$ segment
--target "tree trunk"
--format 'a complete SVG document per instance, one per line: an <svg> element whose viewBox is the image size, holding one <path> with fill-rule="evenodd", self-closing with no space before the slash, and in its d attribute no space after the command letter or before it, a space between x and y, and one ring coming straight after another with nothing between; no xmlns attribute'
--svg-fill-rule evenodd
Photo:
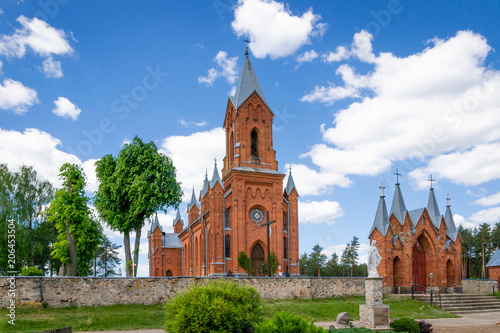
<svg viewBox="0 0 500 333"><path fill-rule="evenodd" d="M138 228L136 231L136 235L134 253L134 264L136 265L134 271L135 272L134 276L137 276L137 271L139 255L139 251L141 235L142 228Z"/></svg>
<svg viewBox="0 0 500 333"><path fill-rule="evenodd" d="M70 231L71 223L72 222L68 220L66 224L66 240L68 248L70 263L67 269L67 276L77 276L77 253L76 242ZM72 182L68 180L68 192L70 196L72 193Z"/></svg>
<svg viewBox="0 0 500 333"><path fill-rule="evenodd" d="M124 241L125 259L125 263L126 269L125 267L126 277L130 277L131 275L131 267L130 265L131 261L130 242L130 237L129 232L125 232L124 235Z"/></svg>

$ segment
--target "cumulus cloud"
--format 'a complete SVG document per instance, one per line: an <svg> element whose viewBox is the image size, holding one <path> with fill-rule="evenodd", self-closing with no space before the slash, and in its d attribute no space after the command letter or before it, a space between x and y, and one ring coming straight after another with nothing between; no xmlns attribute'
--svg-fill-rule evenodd
<svg viewBox="0 0 500 333"><path fill-rule="evenodd" d="M500 192L496 193L487 197L483 197L475 201L474 203L477 204L484 206L488 206L499 205L500 203Z"/></svg>
<svg viewBox="0 0 500 333"><path fill-rule="evenodd" d="M51 78L59 78L63 77L63 74L60 61L54 61L52 56L43 61L43 71L46 77Z"/></svg>
<svg viewBox="0 0 500 333"><path fill-rule="evenodd" d="M292 166L294 181L301 196L312 195L316 195L328 193L332 186L349 187L352 182L342 174L338 172L332 172L326 169L317 171L304 164L285 164L285 170Z"/></svg>
<svg viewBox="0 0 500 333"><path fill-rule="evenodd" d="M376 175L389 169L394 162L403 163L411 160L428 164L418 170L408 162L408 171L414 170L411 176L419 182L418 178L431 173L460 184L475 185L499 178L495 170L500 169L499 145L500 141L500 83L500 71L485 66L484 62L491 49L484 37L469 31L461 31L449 39L435 39L429 42L429 46L420 52L406 57L398 57L388 52L373 54L372 35L363 31L355 35L351 49L337 52L336 58L353 57L374 67L366 74L360 74L351 66L342 63L336 71L344 85L318 86L310 93L301 98L305 102L320 102L328 104L348 98L353 98L357 100L336 113L333 126L322 125L323 143L316 145L302 157L309 157L322 173ZM474 170L475 177L466 177L470 170Z"/></svg>
<svg viewBox="0 0 500 333"><path fill-rule="evenodd" d="M220 77L226 78L227 83L234 84L238 78L238 73L236 67L238 57L228 57L227 52L223 51L219 51L214 60L216 62L216 66L209 69L206 76L202 76L198 77L198 83L204 83L210 87L216 79Z"/></svg>
<svg viewBox="0 0 500 333"><path fill-rule="evenodd" d="M49 180L55 187L60 187L61 183L58 177L60 167L66 162L80 164L82 163L76 156L63 152L60 148L62 145L60 140L43 131L34 128L30 128L21 133L13 130L4 130L0 128L0 163L6 163L11 171L18 171L21 165L35 166L37 173L41 179Z"/></svg>
<svg viewBox="0 0 500 333"><path fill-rule="evenodd" d="M323 201L313 201L303 202L299 201L299 219L300 223L304 223L319 224L323 223L330 224L335 224L335 219L345 214L338 202L325 200Z"/></svg>
<svg viewBox="0 0 500 333"><path fill-rule="evenodd" d="M187 136L171 136L162 140L160 151L165 154L171 157L174 165L177 171L177 178L182 184L182 189L184 192L184 200L186 201L190 199L192 191L192 187L195 186L197 195L201 189L205 174L205 170L208 169L208 177L211 178L214 164L214 158L217 158L219 173L222 169L222 159L225 155L225 131L221 128L215 128L209 131L197 132Z"/></svg>
<svg viewBox="0 0 500 333"><path fill-rule="evenodd" d="M490 224L498 222L500 222L500 207L493 207L495 208L491 208L479 211L471 215L469 219L473 222L477 224L487 223Z"/></svg>
<svg viewBox="0 0 500 333"><path fill-rule="evenodd" d="M95 159L90 159L81 164L81 166L86 176L86 191L92 193L97 191L98 189L98 182L95 170L95 163L99 160Z"/></svg>
<svg viewBox="0 0 500 333"><path fill-rule="evenodd" d="M311 62L315 59L318 58L318 55L316 51L315 50L311 50L303 53L297 57L297 62L300 63L307 62Z"/></svg>
<svg viewBox="0 0 500 333"><path fill-rule="evenodd" d="M56 107L52 112L56 115L60 117L66 118L70 118L76 121L81 112L81 109L79 108L66 98L64 97L59 97L58 100L54 101Z"/></svg>
<svg viewBox="0 0 500 333"><path fill-rule="evenodd" d="M235 10L235 18L232 23L232 27L235 33L239 36L247 36L250 40L249 47L255 57L262 58L269 56L273 59L291 55L298 51L302 46L310 43L310 38L318 35L323 36L327 26L323 23L318 22L321 17L313 13L312 8L300 16L295 16L287 6L280 2L272 0L239 0Z"/></svg>
<svg viewBox="0 0 500 333"><path fill-rule="evenodd" d="M346 48L342 46L338 46L335 52L331 51L322 55L323 61L326 62L330 63L332 62L336 62L347 59L350 57L350 53Z"/></svg>
<svg viewBox="0 0 500 333"><path fill-rule="evenodd" d="M49 56L52 54L62 55L67 54L71 54L73 51L66 38L64 31L53 28L46 22L37 18L29 19L24 16L20 16L17 20L23 28L18 29L11 35L0 35L0 54L9 57L15 57L22 58L25 54L28 46L35 54L42 56Z"/></svg>
<svg viewBox="0 0 500 333"><path fill-rule="evenodd" d="M4 79L3 84L0 84L0 109L11 111L17 114L23 114L27 112L29 107L39 102L36 91L30 88L24 86L21 82L15 81L11 79Z"/></svg>
<svg viewBox="0 0 500 333"><path fill-rule="evenodd" d="M206 121L195 122L193 121L186 121L183 119L182 119L178 122L186 128L192 126L198 127L202 127L207 125Z"/></svg>

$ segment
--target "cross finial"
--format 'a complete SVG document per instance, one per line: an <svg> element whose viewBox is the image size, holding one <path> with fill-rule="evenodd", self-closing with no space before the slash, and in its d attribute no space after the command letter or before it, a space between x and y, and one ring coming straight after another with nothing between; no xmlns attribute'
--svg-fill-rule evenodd
<svg viewBox="0 0 500 333"><path fill-rule="evenodd" d="M248 52L248 44L251 42L247 39L244 40L244 41L246 44L246 48L245 55L249 56L248 55L249 53Z"/></svg>
<svg viewBox="0 0 500 333"><path fill-rule="evenodd" d="M432 174L430 175L430 179L427 180L431 182L431 186L430 188L432 191L433 187L433 182L437 181L436 180L432 178Z"/></svg>
<svg viewBox="0 0 500 333"><path fill-rule="evenodd" d="M384 192L385 186L384 188L383 182L382 180L381 184L382 185L378 188L381 189L381 198L385 197Z"/></svg>
<svg viewBox="0 0 500 333"><path fill-rule="evenodd" d="M290 165L289 169L289 173L291 176L292 167Z"/></svg>
<svg viewBox="0 0 500 333"><path fill-rule="evenodd" d="M214 159L215 163L215 168L217 165L217 158L215 157Z"/></svg>
<svg viewBox="0 0 500 333"><path fill-rule="evenodd" d="M192 188L194 194L195 191L194 186L194 185L193 186L193 190Z"/></svg>
<svg viewBox="0 0 500 333"><path fill-rule="evenodd" d="M393 174L396 175L397 179L396 181L396 185L400 185L399 182L399 176L402 175L398 173L398 168L396 168L396 173Z"/></svg>
<svg viewBox="0 0 500 333"><path fill-rule="evenodd" d="M446 197L447 203L447 207L450 207L450 200L451 200L449 196L449 194L447 194L447 199Z"/></svg>

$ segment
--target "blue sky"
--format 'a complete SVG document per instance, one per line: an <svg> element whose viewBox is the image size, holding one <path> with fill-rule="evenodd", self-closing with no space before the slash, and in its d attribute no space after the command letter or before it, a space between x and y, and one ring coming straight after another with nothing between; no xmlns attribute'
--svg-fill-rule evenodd
<svg viewBox="0 0 500 333"><path fill-rule="evenodd" d="M207 168L211 174L214 156L221 160L225 151L222 125L229 94L234 89L243 63L246 37L250 40L250 58L266 97L276 115L274 126L274 144L281 173L291 166L300 197L300 253L309 252L317 242L329 256L334 250L340 255L344 245L355 235L361 239L361 260L366 260L368 237L378 202L380 181L384 181L389 208L394 190L395 169L399 167L401 187L408 210L426 206L430 173L436 179L435 190L442 214L449 194L456 223L470 227L500 221L500 74L499 7L495 1L455 1L451 4L432 1L273 1L269 0L149 1L97 1L55 0L25 1L1 0L0 5L0 161L14 171L22 164L34 165L40 176L59 186L57 174L64 161L82 164L89 178L88 194L97 188L92 164L106 153L116 155L123 144L137 135L146 141L154 141L161 150L172 157L185 193L181 211L184 215L193 184L198 194ZM147 275L147 240L142 239L139 275ZM164 230L170 231L174 212L159 217ZM123 244L121 235L105 230L115 243Z"/></svg>

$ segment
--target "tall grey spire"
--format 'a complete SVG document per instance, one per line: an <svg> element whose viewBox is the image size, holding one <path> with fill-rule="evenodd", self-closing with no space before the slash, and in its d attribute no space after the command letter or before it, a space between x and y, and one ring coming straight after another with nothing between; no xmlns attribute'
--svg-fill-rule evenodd
<svg viewBox="0 0 500 333"><path fill-rule="evenodd" d="M299 196L298 191L296 187L292 176L291 169L290 167L289 177L288 178L287 184L285 190L288 197L294 188L297 193L297 196Z"/></svg>
<svg viewBox="0 0 500 333"><path fill-rule="evenodd" d="M162 232L162 229L159 223L158 217L156 213L155 212L155 217L152 224L151 225L151 230L150 228L151 233L154 232L154 231L158 226Z"/></svg>
<svg viewBox="0 0 500 333"><path fill-rule="evenodd" d="M191 210L195 205L199 208L196 197L194 187L193 185L193 188L191 200L189 204L188 205L188 210Z"/></svg>
<svg viewBox="0 0 500 333"><path fill-rule="evenodd" d="M386 236L389 226L389 217L387 211L386 203L385 201L385 197L383 193L383 183L381 187L382 192L380 198L376 214L371 230L370 230L368 238L371 236L375 229L378 229L383 236Z"/></svg>
<svg viewBox="0 0 500 333"><path fill-rule="evenodd" d="M223 184L220 178L217 166L217 162L215 158L215 162L214 169L212 179L210 183L210 189L213 189L216 183L219 182L219 183L224 190L224 188Z"/></svg>
<svg viewBox="0 0 500 333"><path fill-rule="evenodd" d="M445 221L447 229L446 233L449 238L454 242L455 242L458 235L458 232L455 225L449 202L449 195L447 198L448 203L445 215Z"/></svg>
<svg viewBox="0 0 500 333"><path fill-rule="evenodd" d="M206 170L205 178L203 182L203 186L201 192L201 196L203 199L208 191L209 187L209 184L207 172Z"/></svg>
<svg viewBox="0 0 500 333"><path fill-rule="evenodd" d="M402 225L404 224L407 210L405 204L402 193L400 188L400 184L396 183L395 191L389 216L393 214L398 220Z"/></svg>
<svg viewBox="0 0 500 333"><path fill-rule="evenodd" d="M442 216L440 213L436 198L434 192L434 188L431 187L427 206L427 211L430 217L433 224L436 228L437 229L439 229L441 221Z"/></svg>

